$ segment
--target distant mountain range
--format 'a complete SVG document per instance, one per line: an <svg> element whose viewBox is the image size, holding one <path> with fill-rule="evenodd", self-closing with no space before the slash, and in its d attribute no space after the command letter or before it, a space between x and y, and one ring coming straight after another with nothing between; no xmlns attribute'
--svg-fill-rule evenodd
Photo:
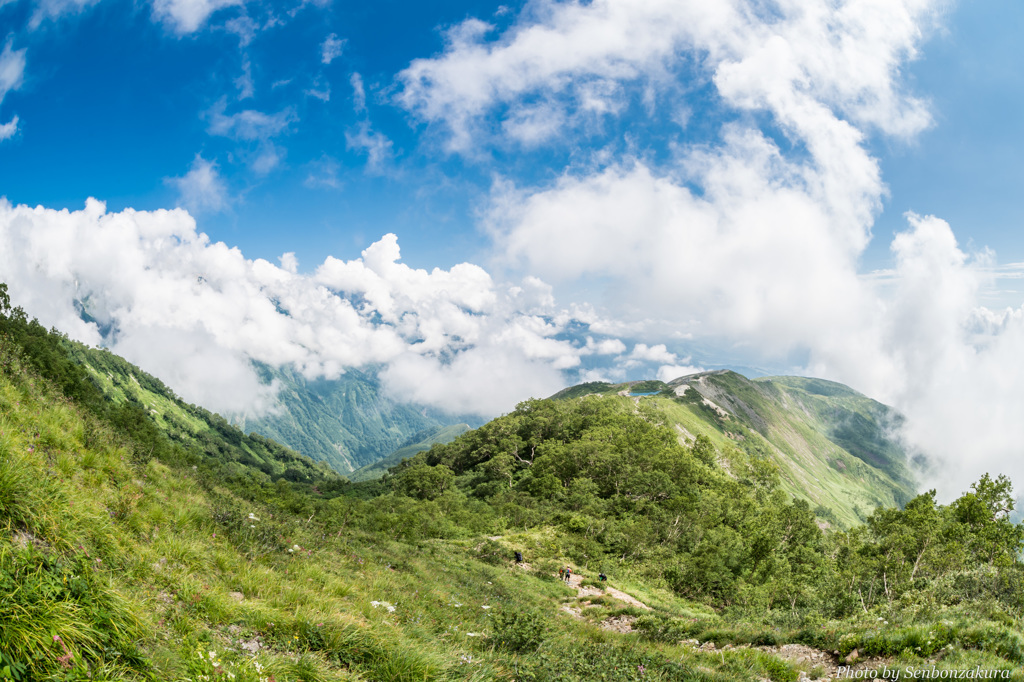
<svg viewBox="0 0 1024 682"><path fill-rule="evenodd" d="M455 424L470 422L476 427L483 422L473 417L451 416L416 405L399 403L385 396L373 370L350 369L337 380L310 380L292 369L258 365L258 369L264 382L278 381L279 386L277 411L255 419L236 419L246 433L259 433L331 466L340 473L347 475L356 470L380 461L398 449L429 439L431 435Z"/></svg>

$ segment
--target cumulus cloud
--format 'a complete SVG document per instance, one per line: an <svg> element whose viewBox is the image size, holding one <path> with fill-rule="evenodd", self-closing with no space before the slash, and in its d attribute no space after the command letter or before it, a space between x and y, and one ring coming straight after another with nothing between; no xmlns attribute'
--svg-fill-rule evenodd
<svg viewBox="0 0 1024 682"><path fill-rule="evenodd" d="M424 120L444 126L449 132L449 149L465 152L489 115L505 107L499 118L516 129L516 122L543 121L543 125L527 125L527 142L559 132L559 112L568 125L583 110L616 112L621 106L622 86L639 83L661 89L677 87L670 75L698 60L724 96L743 108L773 108L787 126L816 122L828 126L829 106L857 122L900 135L914 134L931 121L924 102L900 92L895 76L904 60L914 55L924 24L935 12L937 3L926 0L891 2L868 0L825 4L773 3L771 8L745 0L725 0L713 3L682 3L669 0L600 0L590 3L565 3L543 0L506 32L490 40L495 26L472 18L448 30L446 51L439 57L414 60L399 76L404 87L397 100ZM536 110L536 101L544 101L543 110ZM832 135L849 134L840 127Z"/></svg>
<svg viewBox="0 0 1024 682"><path fill-rule="evenodd" d="M258 413L273 408L276 386L260 386L250 362L293 366L310 377L338 377L346 368L383 365L384 387L398 399L432 405L454 412L493 415L528 397L548 395L566 384L561 369L577 366L582 346L558 338L570 322L561 311L550 309L545 286L531 277L513 287L496 283L484 269L468 263L427 271L403 265L397 238L389 233L351 260L329 257L310 275L299 274L294 253L283 254L280 267L263 260L247 260L242 253L197 232L194 219L183 210L109 212L95 199L77 212L15 206L0 199L0 277L10 285L12 299L32 314L88 344L103 344L158 375L185 398L219 411Z"/></svg>
<svg viewBox="0 0 1024 682"><path fill-rule="evenodd" d="M678 365L673 364L669 365L663 365L658 368L656 378L664 382L668 382L681 377L705 371L704 369L698 366L688 365Z"/></svg>
<svg viewBox="0 0 1024 682"><path fill-rule="evenodd" d="M242 5L243 0L153 0L153 16L171 30L180 35L193 33L201 28L213 14L225 8Z"/></svg>
<svg viewBox="0 0 1024 682"><path fill-rule="evenodd" d="M197 154L189 170L183 177L167 178L166 182L178 190L180 197L180 205L185 207L194 212L217 212L226 209L229 204L227 188L217 169L216 164L203 158Z"/></svg>

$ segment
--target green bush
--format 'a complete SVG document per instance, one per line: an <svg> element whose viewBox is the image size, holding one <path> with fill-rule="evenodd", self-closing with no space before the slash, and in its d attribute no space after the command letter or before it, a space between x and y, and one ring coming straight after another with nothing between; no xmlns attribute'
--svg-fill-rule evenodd
<svg viewBox="0 0 1024 682"><path fill-rule="evenodd" d="M546 619L536 611L528 610L504 610L496 613L493 619L493 630L492 639L496 647L503 650L513 652L535 652L547 636L548 626Z"/></svg>

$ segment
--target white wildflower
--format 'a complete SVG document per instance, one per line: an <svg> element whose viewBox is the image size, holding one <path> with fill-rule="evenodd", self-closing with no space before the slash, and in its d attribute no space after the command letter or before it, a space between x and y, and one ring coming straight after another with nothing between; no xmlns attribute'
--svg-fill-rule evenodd
<svg viewBox="0 0 1024 682"><path fill-rule="evenodd" d="M491 608L491 606L487 605L482 605L481 608L485 610L487 610Z"/></svg>

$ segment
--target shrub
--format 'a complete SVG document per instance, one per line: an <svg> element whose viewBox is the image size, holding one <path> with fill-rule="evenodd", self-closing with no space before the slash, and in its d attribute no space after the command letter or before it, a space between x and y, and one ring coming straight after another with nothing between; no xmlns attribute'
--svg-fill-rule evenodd
<svg viewBox="0 0 1024 682"><path fill-rule="evenodd" d="M548 628L546 619L537 612L530 610L513 611L501 611L495 614L493 621L493 633L492 638L496 647L511 652L535 652L546 637Z"/></svg>

